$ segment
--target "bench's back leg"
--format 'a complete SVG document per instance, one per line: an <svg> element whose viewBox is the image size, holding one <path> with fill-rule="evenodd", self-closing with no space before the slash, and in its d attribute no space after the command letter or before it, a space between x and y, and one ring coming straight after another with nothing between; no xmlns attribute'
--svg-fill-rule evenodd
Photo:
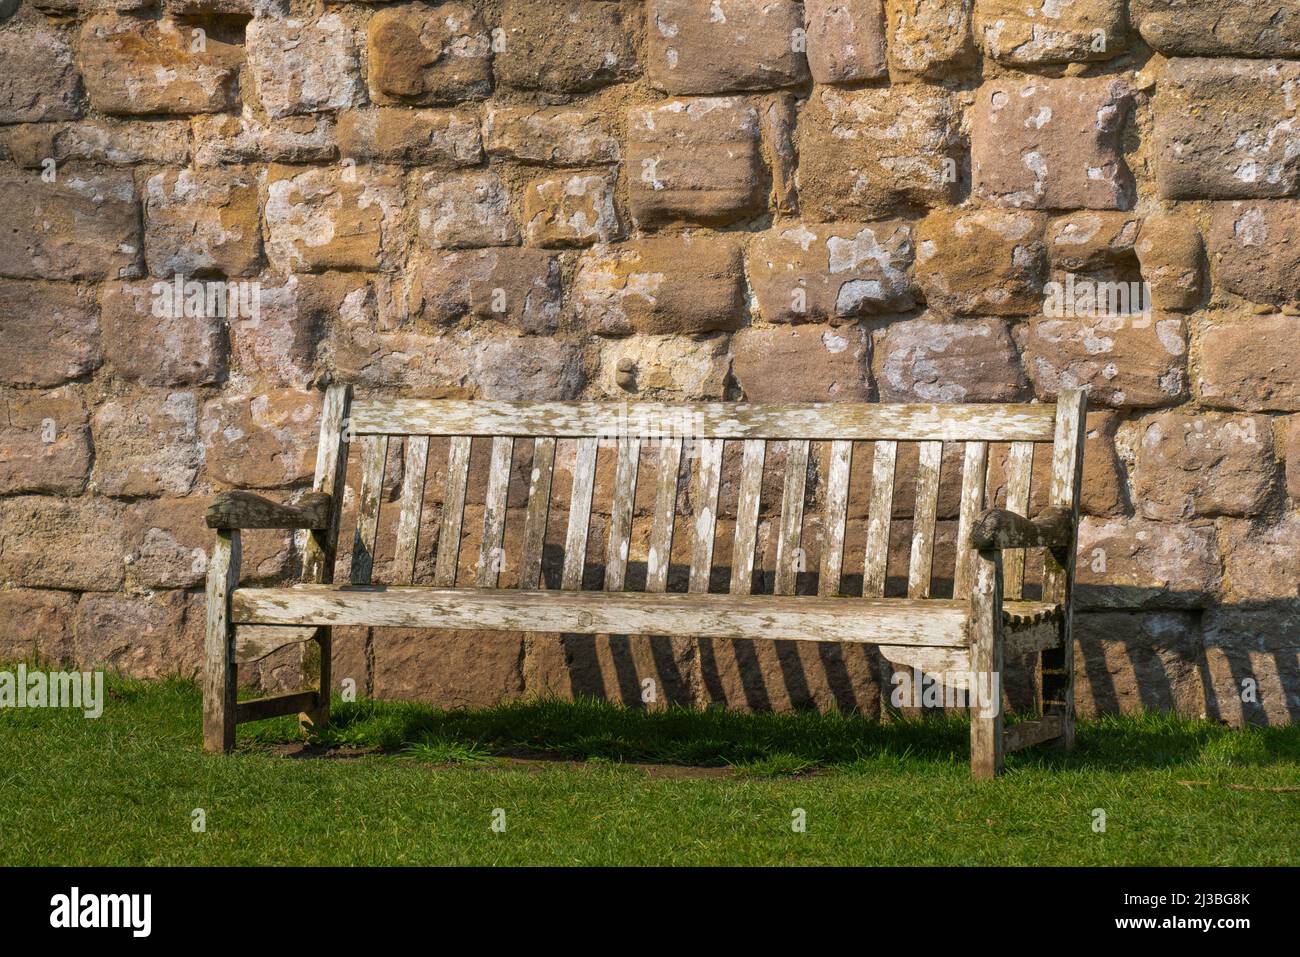
<svg viewBox="0 0 1300 957"><path fill-rule="evenodd" d="M203 690L203 729L205 750L213 752L230 752L234 747L237 680L235 657L235 627L231 619L231 593L237 588L240 570L240 534L238 530L220 530L208 565Z"/></svg>
<svg viewBox="0 0 1300 957"><path fill-rule="evenodd" d="M350 412L351 385L334 385L327 390L323 407L314 486L314 490L330 494L333 508L327 529L309 532L304 555L303 579L311 583L329 583L333 580L348 456L348 416ZM301 716L301 720L318 728L324 728L329 722L331 690L332 631L329 627L317 628L314 640L305 646L304 677L308 683L314 683L318 691L316 709Z"/></svg>
<svg viewBox="0 0 1300 957"><path fill-rule="evenodd" d="M971 729L971 769L974 777L990 779L996 777L1003 768L1003 734L1002 681L1003 669L1002 556L1000 551L976 552L969 624L971 683L969 698ZM981 688L988 696L980 701Z"/></svg>

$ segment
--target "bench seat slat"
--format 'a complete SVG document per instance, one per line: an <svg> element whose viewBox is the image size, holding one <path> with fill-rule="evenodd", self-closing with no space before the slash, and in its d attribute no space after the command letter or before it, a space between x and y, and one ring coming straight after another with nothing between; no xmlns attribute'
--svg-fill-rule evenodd
<svg viewBox="0 0 1300 957"><path fill-rule="evenodd" d="M629 554L640 451L640 443L637 439L623 438L618 441L615 485L610 520L605 565L605 590L618 592L624 588Z"/></svg>
<svg viewBox="0 0 1300 957"><path fill-rule="evenodd" d="M834 597L667 593L595 592L383 586L294 585L285 587L237 589L232 597L233 619L240 624L310 624L479 630L484 629L601 634L689 634L713 638L771 638L945 647L964 647L969 602L952 600L868 599ZM1027 620L1051 609L1040 603L1013 603L1010 612Z"/></svg>
<svg viewBox="0 0 1300 957"><path fill-rule="evenodd" d="M969 442L965 445L961 495L957 536L958 546L954 577L954 598L969 599L973 588L976 568L974 550L965 546L969 539L971 529L984 508L988 455L988 442Z"/></svg>
<svg viewBox="0 0 1300 957"><path fill-rule="evenodd" d="M604 402L533 402L405 399L356 402L350 416L355 434L369 433L530 437L549 434L562 438L671 435L731 439L1018 441L1050 441L1054 434L1054 407L1047 404L976 405L972 404L770 404L704 403L698 404L632 403L614 409Z"/></svg>
<svg viewBox="0 0 1300 957"><path fill-rule="evenodd" d="M1008 456L1006 510L1028 517L1029 511L1031 474L1034 447L1032 443L1018 442L1011 445ZM1007 550L1003 555L1004 571L1004 600L1016 600L1022 596L1026 553L1024 549Z"/></svg>

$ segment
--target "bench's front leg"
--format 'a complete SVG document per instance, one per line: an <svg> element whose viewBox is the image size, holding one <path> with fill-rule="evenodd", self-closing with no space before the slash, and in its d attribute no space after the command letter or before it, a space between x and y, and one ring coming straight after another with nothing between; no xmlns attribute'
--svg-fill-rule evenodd
<svg viewBox="0 0 1300 957"><path fill-rule="evenodd" d="M1000 550L977 550L969 623L971 683L969 704L971 725L971 769L974 777L988 779L996 777L1003 768L1003 723L1002 700L1003 650L1003 583L1002 554ZM987 696L981 700L981 690Z"/></svg>
<svg viewBox="0 0 1300 957"><path fill-rule="evenodd" d="M231 595L238 586L241 556L240 533L238 529L220 529L208 566L203 692L203 730L205 750L212 752L228 752L233 749L235 738L237 678L236 667L236 631L231 614Z"/></svg>

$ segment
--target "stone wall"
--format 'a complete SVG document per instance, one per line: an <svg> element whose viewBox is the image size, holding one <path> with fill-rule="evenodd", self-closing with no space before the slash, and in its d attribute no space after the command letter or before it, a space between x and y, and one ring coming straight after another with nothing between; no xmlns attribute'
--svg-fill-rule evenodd
<svg viewBox="0 0 1300 957"><path fill-rule="evenodd" d="M348 380L363 395L876 401L1047 401L1076 383L1092 394L1080 564L1079 703L1085 712L1161 708L1228 719L1284 722L1300 714L1300 182L1300 6L1292 0L509 0L375 3L292 0L2 0L0 37L0 659L36 653L151 676L198 667L208 499L220 488L247 487L285 498L310 485L321 385ZM335 673L372 693L463 705L534 693L589 693L639 703L644 679L655 679L659 702L878 710L879 662L861 648L536 636L345 632ZM1143 281L1151 291L1149 312L1048 311L1049 284ZM292 580L301 550L287 533L248 536L245 579ZM240 309L184 308L185 282L233 283ZM941 496L939 564L952 559L956 461ZM269 686L292 683L295 663L282 653L244 675ZM894 531L905 568L909 516L904 504ZM851 503L850 542L865 519L865 493Z"/></svg>

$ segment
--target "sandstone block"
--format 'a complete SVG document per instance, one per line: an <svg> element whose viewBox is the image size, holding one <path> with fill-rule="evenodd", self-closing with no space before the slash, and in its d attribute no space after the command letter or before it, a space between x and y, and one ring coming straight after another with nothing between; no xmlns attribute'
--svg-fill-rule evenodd
<svg viewBox="0 0 1300 957"><path fill-rule="evenodd" d="M5 63L6 78L0 82L0 124L45 122L74 119L80 116L80 85L74 64L72 51L63 33L41 28L30 32L7 29L0 33L0 60Z"/></svg>
<svg viewBox="0 0 1300 957"><path fill-rule="evenodd" d="M1296 224L1300 215L1300 201L1292 200L1212 203L1208 239L1209 255L1216 281L1224 290L1253 302L1271 305L1300 304L1300 227Z"/></svg>
<svg viewBox="0 0 1300 957"><path fill-rule="evenodd" d="M421 243L433 248L469 248L516 244L519 240L519 227L510 208L506 190L497 174L489 170L450 174L428 173L421 177L419 185L420 198L418 226Z"/></svg>
<svg viewBox="0 0 1300 957"><path fill-rule="evenodd" d="M542 5L529 0L507 0L501 14L499 47L494 64L497 79L507 86L561 93L576 93L627 80L637 73L631 9L616 2L593 2L589 0L557 0Z"/></svg>
<svg viewBox="0 0 1300 957"><path fill-rule="evenodd" d="M66 388L47 393L24 390L6 390L0 393L0 494L34 493L76 495L83 491L89 475L92 457L91 435L87 411L81 398L73 389Z"/></svg>
<svg viewBox="0 0 1300 957"><path fill-rule="evenodd" d="M1300 597L1300 550L1295 546L1300 539L1300 516L1289 512L1276 522L1249 522L1245 520L1224 519L1219 522L1219 539L1224 558L1226 595L1229 602L1265 601L1277 599L1295 599Z"/></svg>
<svg viewBox="0 0 1300 957"><path fill-rule="evenodd" d="M179 166L186 165L190 158L186 120L123 120L107 117L67 123L42 123L13 127L8 130L7 144L17 164L29 168L43 168L47 160L52 159L58 164L81 161L111 165L131 165L145 163Z"/></svg>
<svg viewBox="0 0 1300 957"><path fill-rule="evenodd" d="M148 178L144 189L145 257L151 273L157 277L188 276L247 276L256 273L261 263L261 245L258 182L252 170L223 168L219 171L168 170Z"/></svg>
<svg viewBox="0 0 1300 957"><path fill-rule="evenodd" d="M1272 315L1220 321L1205 326L1200 335L1199 397L1208 406L1254 412L1273 411L1291 412L1300 411L1300 317L1289 315Z"/></svg>
<svg viewBox="0 0 1300 957"><path fill-rule="evenodd" d="M1134 493L1140 513L1146 517L1175 521L1197 516L1225 516L1248 517L1259 514L1265 508L1274 488L1277 471L1270 420L1264 416L1236 415L1193 415L1182 412L1165 412L1144 420L1136 455Z"/></svg>
<svg viewBox="0 0 1300 957"><path fill-rule="evenodd" d="M559 166L580 166L616 162L620 157L618 141L608 130L601 113L567 107L530 107L494 106L487 109L483 131L484 145L489 153L525 162Z"/></svg>
<svg viewBox="0 0 1300 957"><path fill-rule="evenodd" d="M609 242L621 238L623 231L615 205L615 178L603 173L576 173L551 176L531 181L525 189L523 211L525 241L530 245L548 247L580 247Z"/></svg>
<svg viewBox="0 0 1300 957"><path fill-rule="evenodd" d="M487 98L491 91L492 40L479 12L466 3L445 3L434 6L423 2L383 7L370 19L368 30L368 75L371 97L376 103L401 102L418 105L435 105Z"/></svg>
<svg viewBox="0 0 1300 957"><path fill-rule="evenodd" d="M63 664L72 661L72 621L79 596L67 592L14 588L0 592L0 659L9 662L34 659L48 664Z"/></svg>
<svg viewBox="0 0 1300 957"><path fill-rule="evenodd" d="M394 267L405 237L401 235L401 221L405 203L400 177L374 168L303 168L274 166L268 171L265 216L268 236L267 251L272 263L283 272L313 272L331 269L388 269Z"/></svg>
<svg viewBox="0 0 1300 957"><path fill-rule="evenodd" d="M1027 3L1014 0L977 0L975 30L987 55L1001 62L1012 64L1066 63L1109 59L1121 53L1127 46L1125 6L1122 0L1031 0Z"/></svg>
<svg viewBox="0 0 1300 957"><path fill-rule="evenodd" d="M0 276L48 279L107 279L137 275L141 247L140 220L137 196L131 175L128 171L83 174L65 171L49 184L36 174L23 172L0 173L0 232L8 238L0 248Z"/></svg>
<svg viewBox="0 0 1300 957"><path fill-rule="evenodd" d="M1288 2L1258 4L1247 0L1230 0L1212 6L1193 0L1130 0L1130 19L1145 41L1154 49L1167 56L1265 56L1288 57L1300 54L1300 10Z"/></svg>
<svg viewBox="0 0 1300 957"><path fill-rule="evenodd" d="M0 579L14 585L41 588L110 591L120 588L124 577L122 560L124 529L121 506L109 500L85 498L68 499L33 496L19 496L0 500Z"/></svg>
<svg viewBox="0 0 1300 957"><path fill-rule="evenodd" d="M1214 599L1220 588L1223 571L1214 525L1206 521L1163 524L1138 517L1097 518L1085 516L1080 523L1076 571L1076 598L1082 608L1163 608L1198 607Z"/></svg>
<svg viewBox="0 0 1300 957"><path fill-rule="evenodd" d="M874 351L874 366L882 402L1005 402L1022 400L1028 392L1028 385L1006 322L996 319L969 320L953 323L920 318L889 323L878 337Z"/></svg>
<svg viewBox="0 0 1300 957"><path fill-rule="evenodd" d="M203 454L198 435L198 404L195 394L190 392L174 392L110 399L98 408L93 419L96 454L94 477L96 490L105 495L131 497L187 494L191 490L203 464Z"/></svg>
<svg viewBox="0 0 1300 957"><path fill-rule="evenodd" d="M106 285L101 292L101 318L105 358L119 377L155 386L206 385L219 381L226 370L226 347L221 316L205 308L190 315L175 308L173 283L118 283Z"/></svg>
<svg viewBox="0 0 1300 957"><path fill-rule="evenodd" d="M973 66L977 60L972 37L972 12L975 0L886 0L888 48L888 62L891 73L903 78L918 77L945 79L953 73Z"/></svg>
<svg viewBox="0 0 1300 957"><path fill-rule="evenodd" d="M719 400L724 398L731 360L726 336L721 334L706 337L638 336L604 340L601 344L598 385L604 395L617 400L633 394L639 398L678 401Z"/></svg>
<svg viewBox="0 0 1300 957"><path fill-rule="evenodd" d="M349 109L358 101L362 92L357 52L351 28L338 13L328 13L313 20L269 16L253 18L246 31L246 45L250 71L263 110L273 119L298 114Z"/></svg>
<svg viewBox="0 0 1300 957"><path fill-rule="evenodd" d="M83 666L111 669L136 678L156 679L171 675L195 676L201 670L204 615L204 596L178 591L159 591L150 595L135 597L120 595L85 595L78 604L74 620L74 645L77 659Z"/></svg>
<svg viewBox="0 0 1300 957"><path fill-rule="evenodd" d="M410 315L437 324L453 323L468 316L508 323L527 333L541 334L554 331L558 323L562 301L560 262L552 253L521 247L491 247L486 249L455 252L431 252L423 257L410 288Z"/></svg>
<svg viewBox="0 0 1300 957"><path fill-rule="evenodd" d="M469 380L479 398L524 401L564 400L576 397L586 383L581 344L544 336L528 336L493 339L474 338L473 347L472 369Z"/></svg>
<svg viewBox="0 0 1300 957"><path fill-rule="evenodd" d="M207 476L234 487L271 488L292 486L309 482L314 473L321 400L319 395L290 389L271 389L247 395L229 393L204 403L198 429L203 442Z"/></svg>
<svg viewBox="0 0 1300 957"><path fill-rule="evenodd" d="M807 41L807 57L812 78L819 83L849 83L879 78L887 73L884 5L881 0L807 0L804 4Z"/></svg>
<svg viewBox="0 0 1300 957"><path fill-rule="evenodd" d="M721 0L708 6L689 0L649 0L646 11L648 48L646 72L650 84L657 89L676 94L703 94L745 90L771 89L798 84L808 77L807 60L795 38L803 28L803 8L790 0Z"/></svg>
<svg viewBox="0 0 1300 957"><path fill-rule="evenodd" d="M813 325L749 327L733 336L733 374L746 399L752 402L865 402L875 397L869 362L869 344L865 331L858 326L836 327Z"/></svg>
<svg viewBox="0 0 1300 957"><path fill-rule="evenodd" d="M1203 717L1206 703L1202 677L1203 652L1198 616L1190 612L1168 611L1156 613L1107 612L1076 615L1076 644L1075 667L1076 702L1081 714L1138 714L1155 711L1171 711L1188 718Z"/></svg>
<svg viewBox="0 0 1300 957"><path fill-rule="evenodd" d="M84 376L99 366L102 360L97 306L91 291L67 284L0 280L0 383L19 386L52 386Z"/></svg>
<svg viewBox="0 0 1300 957"><path fill-rule="evenodd" d="M466 110L429 110L394 107L380 107L366 110L355 109L342 112L339 116L337 130L339 149L342 155L359 161L456 167L477 165L484 156L477 114Z"/></svg>
<svg viewBox="0 0 1300 957"><path fill-rule="evenodd" d="M333 117L317 114L290 116L271 122L260 120L246 108L241 114L200 115L191 119L195 144L195 163L200 166L210 166L256 162L291 163L329 162L338 156Z"/></svg>
<svg viewBox="0 0 1300 957"><path fill-rule="evenodd" d="M1204 293L1203 276L1204 252L1199 231L1186 217L1170 214L1149 216L1143 219L1135 248L1143 280L1148 284L1153 305L1156 309L1181 311L1195 309L1200 303Z"/></svg>
<svg viewBox="0 0 1300 957"><path fill-rule="evenodd" d="M936 211L917 224L916 280L931 308L950 316L1025 315L1040 311L1045 268L1044 239L1045 216L1037 213L989 209L966 212L959 210Z"/></svg>

